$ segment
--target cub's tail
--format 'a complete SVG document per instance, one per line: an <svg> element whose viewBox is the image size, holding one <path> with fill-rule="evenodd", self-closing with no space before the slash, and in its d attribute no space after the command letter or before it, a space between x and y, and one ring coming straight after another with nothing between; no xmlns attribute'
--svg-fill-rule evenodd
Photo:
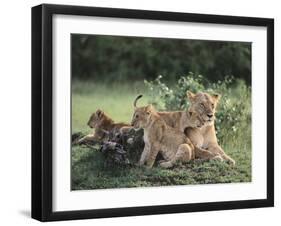
<svg viewBox="0 0 281 226"><path fill-rule="evenodd" d="M133 105L134 105L135 108L137 108L136 103L137 105L137 101L144 95L140 94L142 95L138 95L134 101Z"/></svg>

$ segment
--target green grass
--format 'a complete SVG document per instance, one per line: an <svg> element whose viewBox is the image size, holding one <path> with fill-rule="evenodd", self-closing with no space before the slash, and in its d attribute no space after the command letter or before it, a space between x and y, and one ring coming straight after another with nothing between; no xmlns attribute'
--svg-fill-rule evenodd
<svg viewBox="0 0 281 226"><path fill-rule="evenodd" d="M86 125L91 114L98 109L100 109L104 111L117 122L131 122L132 116L134 110L133 106L133 102L136 96L144 91L144 87L141 82L130 84L116 84L106 85L101 83L97 84L90 81L84 82L74 80L72 86L72 132L90 132L90 128ZM147 102L146 96L139 101L140 104L146 104Z"/></svg>
<svg viewBox="0 0 281 226"><path fill-rule="evenodd" d="M171 169L163 169L157 166L151 169L147 169L143 167L114 167L109 168L105 166L103 154L91 148L80 146L74 146L72 149L72 190L89 189L118 188L146 186L180 185L193 184L222 183L251 182L251 136L250 125L244 125L242 130L237 131L236 136L230 137L224 129L221 137L226 138L221 141L221 144L224 149L236 162L236 166L231 166L224 162L212 161L207 161L203 162L198 160L192 161L186 164L178 165ZM142 83L126 84L117 84L107 85L90 82L73 81L72 90L72 132L81 132L86 133L90 131L86 124L90 114L99 108L103 110L111 116L116 121L130 122L133 112L133 101L136 96L141 93L146 93ZM143 106L149 100L144 97L138 104Z"/></svg>

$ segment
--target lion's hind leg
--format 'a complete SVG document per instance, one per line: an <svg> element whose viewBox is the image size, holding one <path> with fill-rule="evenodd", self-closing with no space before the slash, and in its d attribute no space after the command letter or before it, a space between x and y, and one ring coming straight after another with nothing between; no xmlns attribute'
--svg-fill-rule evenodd
<svg viewBox="0 0 281 226"><path fill-rule="evenodd" d="M188 144L181 144L178 148L177 152L176 153L172 159L168 161L160 163L160 166L164 168L170 168L177 162L187 162L193 159L194 159L194 151L192 147Z"/></svg>

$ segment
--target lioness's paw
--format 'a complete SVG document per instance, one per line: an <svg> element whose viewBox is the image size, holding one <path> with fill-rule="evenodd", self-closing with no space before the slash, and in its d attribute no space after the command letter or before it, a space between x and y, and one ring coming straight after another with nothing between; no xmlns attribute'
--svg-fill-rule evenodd
<svg viewBox="0 0 281 226"><path fill-rule="evenodd" d="M166 168L170 168L174 165L169 161L165 162L160 163L160 167Z"/></svg>
<svg viewBox="0 0 281 226"><path fill-rule="evenodd" d="M136 165L140 167L144 165L144 161L139 161Z"/></svg>
<svg viewBox="0 0 281 226"><path fill-rule="evenodd" d="M146 165L144 166L146 170L147 168L148 170L152 168L152 166L150 165Z"/></svg>
<svg viewBox="0 0 281 226"><path fill-rule="evenodd" d="M235 166L236 164L235 160L231 159L228 160L230 165Z"/></svg>
<svg viewBox="0 0 281 226"><path fill-rule="evenodd" d="M222 156L218 155L214 157L211 159L216 160L222 162L223 160Z"/></svg>

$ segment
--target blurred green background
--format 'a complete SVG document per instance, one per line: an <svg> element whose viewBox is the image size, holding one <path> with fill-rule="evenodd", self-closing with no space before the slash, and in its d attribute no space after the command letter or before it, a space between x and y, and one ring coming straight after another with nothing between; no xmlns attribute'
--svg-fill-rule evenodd
<svg viewBox="0 0 281 226"><path fill-rule="evenodd" d="M84 79L92 79L106 81L133 81L147 79L152 80L161 74L166 80L175 81L189 72L202 75L212 82L224 79L227 74L245 80L247 84L251 84L251 44L239 42L207 41L194 40L132 37L104 36L96 35L72 34L72 74L73 78Z"/></svg>
<svg viewBox="0 0 281 226"><path fill-rule="evenodd" d="M140 106L151 102L159 110L184 110L189 106L186 97L186 90L195 92L204 91L210 93L216 92L222 95L216 114L216 126L219 143L230 156L236 160L237 164L234 168L223 162L210 161L204 162L192 161L179 168L165 170L158 167L148 170L138 167L130 167L129 169L109 168L104 167L103 155L99 152L84 146L72 146L72 190L150 186L190 184L245 182L251 181L251 43L190 40L125 37L102 36L71 34L72 52L71 58L72 76L72 132L90 133L91 129L86 125L91 114L99 108L104 111L117 122L130 122L134 111L133 102L137 94L144 94L143 98L138 101Z"/></svg>

